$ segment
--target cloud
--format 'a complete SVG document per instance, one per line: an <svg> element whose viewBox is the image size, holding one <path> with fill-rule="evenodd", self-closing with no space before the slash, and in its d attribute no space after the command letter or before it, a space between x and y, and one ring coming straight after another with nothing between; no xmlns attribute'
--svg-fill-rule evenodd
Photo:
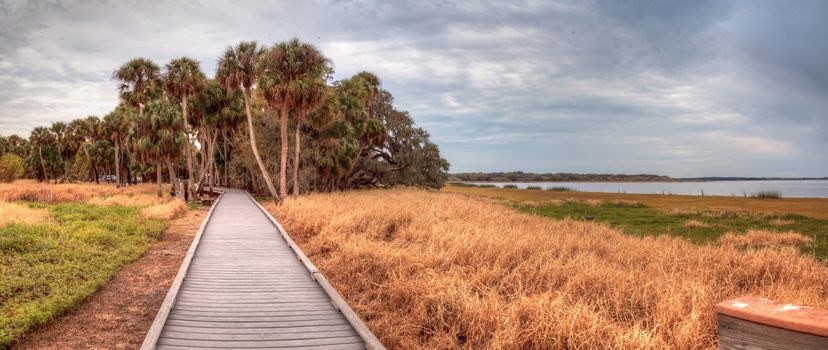
<svg viewBox="0 0 828 350"><path fill-rule="evenodd" d="M589 2L575 1L422 2L324 1L296 2L242 1L154 2L0 1L0 134L27 134L34 126L95 114L102 115L114 107L118 98L110 72L132 57L143 56L162 64L184 54L198 59L209 76L214 72L216 56L228 45L247 39L269 44L295 36L319 46L335 63L337 79L368 69L378 74L400 108L410 111L420 125L428 129L455 171L501 170L656 173L678 176L729 175L772 175L794 173L805 176L824 176L828 171L828 65L822 63L828 52L824 20L828 5L818 0L785 4L761 1L675 1Z"/></svg>

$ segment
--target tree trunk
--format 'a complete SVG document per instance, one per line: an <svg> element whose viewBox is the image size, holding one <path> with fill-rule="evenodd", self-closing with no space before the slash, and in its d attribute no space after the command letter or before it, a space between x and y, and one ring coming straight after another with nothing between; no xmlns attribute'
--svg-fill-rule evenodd
<svg viewBox="0 0 828 350"><path fill-rule="evenodd" d="M254 156L266 183L269 191L274 200L278 203L281 199L276 190L262 161L258 151L254 131L249 99L250 91L249 89L245 89L244 94L244 99L247 118L248 129L251 146Z"/></svg>
<svg viewBox="0 0 828 350"><path fill-rule="evenodd" d="M86 147L86 144L82 144L81 147L83 150L89 162L91 175L94 176L94 180L97 184L98 182L95 166L94 168L94 166L93 161Z"/></svg>
<svg viewBox="0 0 828 350"><path fill-rule="evenodd" d="M224 186L229 187L228 174L228 169L227 148L227 136L225 131L222 132L223 146L223 151L224 169L223 173L224 177Z"/></svg>
<svg viewBox="0 0 828 350"><path fill-rule="evenodd" d="M198 173L198 181L195 185L196 189L196 193L200 193L203 186L202 182L205 177L205 173L207 168L207 158L205 154L209 138L209 129L203 126L201 132L199 133L201 146L201 159L199 164Z"/></svg>
<svg viewBox="0 0 828 350"><path fill-rule="evenodd" d="M115 159L116 181L116 187L119 188L121 187L121 175L120 168L121 170L120 155L120 141L116 139L115 144Z"/></svg>
<svg viewBox="0 0 828 350"><path fill-rule="evenodd" d="M301 119L297 117L297 122L295 132L295 144L293 168L293 195L298 196L300 191L299 174L301 142Z"/></svg>
<svg viewBox="0 0 828 350"><path fill-rule="evenodd" d="M96 184L99 184L99 173L97 168L94 163L90 165L92 167L93 171L93 172L95 179Z"/></svg>
<svg viewBox="0 0 828 350"><path fill-rule="evenodd" d="M44 178L47 183L49 179L44 162L42 155L42 146L38 146L38 150L40 163L42 168Z"/></svg>
<svg viewBox="0 0 828 350"><path fill-rule="evenodd" d="M280 141L281 145L280 160L280 195L283 197L287 196L286 177L287 158L288 148L288 138L287 127L288 121L287 100L285 100L280 108Z"/></svg>
<svg viewBox="0 0 828 350"><path fill-rule="evenodd" d="M156 189L158 198L162 198L163 197L162 188L162 183L161 185L162 180L161 163L157 161L156 166Z"/></svg>
<svg viewBox="0 0 828 350"><path fill-rule="evenodd" d="M167 158L165 160L168 170L169 175L169 179L171 187L170 192L173 193L177 192L176 179L177 178L175 170L173 165L171 159Z"/></svg>
<svg viewBox="0 0 828 350"><path fill-rule="evenodd" d="M188 183L191 191L192 192L194 173L192 155L192 151L190 143L190 128L188 118L188 104L187 97L185 94L182 98L183 119L185 128L185 132L187 136L187 142L184 144L187 161L188 179L191 179Z"/></svg>
<svg viewBox="0 0 828 350"><path fill-rule="evenodd" d="M208 144L209 162L209 172L210 176L208 180L209 182L209 191L212 192L215 184L215 156L214 158L215 150L215 144L217 140L218 133L214 133L211 138Z"/></svg>

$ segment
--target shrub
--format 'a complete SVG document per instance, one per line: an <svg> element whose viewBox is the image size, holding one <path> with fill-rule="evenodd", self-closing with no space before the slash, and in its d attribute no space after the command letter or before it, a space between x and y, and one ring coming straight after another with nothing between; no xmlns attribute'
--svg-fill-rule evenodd
<svg viewBox="0 0 828 350"><path fill-rule="evenodd" d="M540 190L543 189L539 186L527 186L526 190Z"/></svg>
<svg viewBox="0 0 828 350"><path fill-rule="evenodd" d="M767 191L762 191L754 193L751 195L753 198L764 199L779 199L783 197L779 191L771 190L765 190Z"/></svg>
<svg viewBox="0 0 828 350"><path fill-rule="evenodd" d="M506 184L508 185L503 185L503 187L501 188L508 189L517 189L518 187L517 185L511 184Z"/></svg>
<svg viewBox="0 0 828 350"><path fill-rule="evenodd" d="M0 182L8 183L13 182L18 178L23 175L24 170L23 163L23 159L16 155L12 154L7 154L0 157Z"/></svg>
<svg viewBox="0 0 828 350"><path fill-rule="evenodd" d="M571 188L567 187L556 186L554 187L550 187L545 189L548 191L562 192L573 191Z"/></svg>

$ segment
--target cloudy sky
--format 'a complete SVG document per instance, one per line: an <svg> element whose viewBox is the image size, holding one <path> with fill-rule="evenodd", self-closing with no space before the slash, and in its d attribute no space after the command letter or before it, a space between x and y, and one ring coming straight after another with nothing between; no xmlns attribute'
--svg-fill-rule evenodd
<svg viewBox="0 0 828 350"><path fill-rule="evenodd" d="M489 2L417 1L401 3L298 1L286 2L210 1L0 1L0 134L28 135L34 126L109 112L117 102L116 84L110 79L113 70L132 57L145 56L162 64L186 54L199 60L210 77L214 73L216 58L227 45L248 39L270 44L296 36L318 46L335 64L337 79L365 69L377 73L396 99L398 108L410 111L419 125L429 130L454 172L518 170L544 172L653 173L675 176L828 176L828 1L570 1Z"/></svg>

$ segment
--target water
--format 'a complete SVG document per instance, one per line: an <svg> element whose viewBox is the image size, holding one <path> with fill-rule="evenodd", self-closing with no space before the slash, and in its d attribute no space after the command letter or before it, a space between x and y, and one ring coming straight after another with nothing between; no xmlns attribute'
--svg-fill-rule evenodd
<svg viewBox="0 0 828 350"><path fill-rule="evenodd" d="M828 198L828 180L771 180L767 181L722 181L700 182L529 182L474 182L478 184L491 184L501 187L508 184L524 189L528 186L538 186L544 189L554 187L567 187L578 191L593 192L649 194L670 194L693 195L705 195L728 196L747 196L762 191L778 191L786 198Z"/></svg>

